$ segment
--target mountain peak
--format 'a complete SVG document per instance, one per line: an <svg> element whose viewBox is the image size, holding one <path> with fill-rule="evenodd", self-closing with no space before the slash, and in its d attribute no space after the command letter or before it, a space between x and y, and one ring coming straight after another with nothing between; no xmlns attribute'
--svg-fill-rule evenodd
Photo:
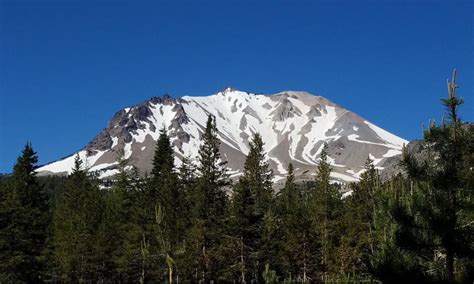
<svg viewBox="0 0 474 284"><path fill-rule="evenodd" d="M402 145L406 141L378 127L359 116L319 96L315 96L303 91L284 91L274 94L256 94L237 90L228 85L219 92L209 96L187 96L180 98L173 98L167 93L117 112L106 127L82 150L68 157L41 167L37 171L45 173L63 173L71 171L75 154L80 154L82 160L102 177L112 176L116 171L116 151L123 150L127 159L143 173L149 172L151 168L151 161L160 129L166 125L175 153L175 161L178 166L185 156L197 157L207 117L210 113L215 116L221 142L221 156L226 160L231 176L235 177L239 175L249 149L249 141L254 133L260 133L265 143L264 149L267 154L267 159L278 180L285 177L287 164L291 162L295 168L295 174L311 180L324 143L329 144L329 160L333 167L332 179L340 181L356 181L359 177L367 157L371 157L376 167L382 169L386 159L400 154Z"/></svg>
<svg viewBox="0 0 474 284"><path fill-rule="evenodd" d="M225 87L221 89L216 93L221 93L225 94L226 93L230 93L235 91L239 91L237 89L231 86L225 86Z"/></svg>
<svg viewBox="0 0 474 284"><path fill-rule="evenodd" d="M152 97L147 101L149 101L154 104L172 104L177 101L176 100L176 99L172 97L169 93L166 92L159 96L156 96Z"/></svg>

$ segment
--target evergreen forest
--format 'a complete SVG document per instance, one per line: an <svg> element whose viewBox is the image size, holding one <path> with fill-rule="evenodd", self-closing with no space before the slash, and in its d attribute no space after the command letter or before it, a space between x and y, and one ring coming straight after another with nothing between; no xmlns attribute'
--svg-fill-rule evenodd
<svg viewBox="0 0 474 284"><path fill-rule="evenodd" d="M359 182L348 184L333 183L330 176L332 170L327 155L327 145L322 150L313 180L297 181L292 163L287 164L288 174L282 187L277 189L273 183L273 174L267 161L262 137L256 133L249 142L250 150L238 180L231 181L219 148L218 128L212 115L208 117L197 159L187 157L179 167L174 164L173 149L165 127L161 130L154 154L152 172L141 173L131 165L122 152L117 153L118 172L107 186L76 157L73 172L66 176L36 176L38 157L30 142L25 145L10 174L0 176L0 283L340 283L473 283L474 276L474 125L461 120L458 109L464 101L456 95L457 87L454 76L448 83L448 96L441 101L447 112L439 123L431 122L423 133L422 142L425 148L422 158L404 146L400 164L403 172L384 180L369 157ZM343 198L342 192L353 191Z"/></svg>

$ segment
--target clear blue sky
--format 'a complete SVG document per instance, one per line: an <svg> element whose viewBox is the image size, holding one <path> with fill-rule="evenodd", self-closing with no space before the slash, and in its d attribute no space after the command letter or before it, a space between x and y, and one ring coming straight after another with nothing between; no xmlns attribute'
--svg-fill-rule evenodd
<svg viewBox="0 0 474 284"><path fill-rule="evenodd" d="M403 138L411 139L420 137L421 125L431 118L439 119L444 111L438 99L446 95L446 81L453 67L458 68L459 94L467 101L461 114L464 120L474 121L473 1L293 1L289 2L225 1L168 1L24 1L0 0L0 172L9 172L24 143L30 140L43 163L65 156L81 148L101 130L116 111L124 107L167 92L174 96L191 95L208 95L227 85L246 91L270 93L282 90L304 90L324 96Z"/></svg>

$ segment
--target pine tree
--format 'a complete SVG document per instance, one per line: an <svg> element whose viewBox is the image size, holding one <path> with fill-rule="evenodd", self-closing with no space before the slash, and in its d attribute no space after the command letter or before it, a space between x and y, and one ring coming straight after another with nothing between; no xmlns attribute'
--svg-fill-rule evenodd
<svg viewBox="0 0 474 284"><path fill-rule="evenodd" d="M440 125L431 124L424 134L424 139L428 148L428 158L422 161L416 159L404 148L403 153L403 164L410 179L410 200L405 204L399 202L392 213L398 225L396 236L396 245L407 253L415 262L412 269L426 281L473 281L463 277L472 277L472 258L474 254L473 238L474 234L474 227L472 223L472 210L473 206L472 191L469 175L464 174L471 172L474 165L471 158L474 149L473 134L474 130L471 126L464 127L458 115L458 107L464 102L455 95L456 88L456 71L454 70L451 82L448 81L448 97L442 101L447 111L447 119Z"/></svg>
<svg viewBox="0 0 474 284"><path fill-rule="evenodd" d="M194 200L192 200L193 196L193 190L195 189L196 181L196 167L192 162L190 157L184 157L178 171L179 189L181 198L180 209L181 219L182 223L178 224L182 233L190 226L189 220L190 215L191 217L191 210Z"/></svg>
<svg viewBox="0 0 474 284"><path fill-rule="evenodd" d="M143 231L139 225L139 221L138 216L140 208L139 192L137 187L138 179L138 174L134 171L129 171L128 159L125 159L123 151L118 151L116 160L118 168L118 172L114 177L114 183L110 189L104 189L104 197L105 205L103 216L98 235L98 252L102 260L103 277L109 281L122 282L137 281L139 272L140 243Z"/></svg>
<svg viewBox="0 0 474 284"><path fill-rule="evenodd" d="M348 235L358 236L359 241L355 243L361 251L363 263L356 268L361 273L368 272L378 279L386 283L414 282L419 283L430 283L423 275L419 269L417 256L400 249L396 244L396 231L398 226L393 217L393 209L403 204L403 206L410 204L414 198L423 197L416 194L417 190L412 182L401 175L397 175L376 188L373 195L373 204L371 220L367 234L367 223L362 223L367 215L366 201L362 198L356 198L357 194L349 199L350 203L354 203L348 213L352 223L351 229L356 233L349 232Z"/></svg>
<svg viewBox="0 0 474 284"><path fill-rule="evenodd" d="M183 159L178 171L178 177L180 182L180 186L183 188L185 192L189 192L195 182L195 172L196 168L191 159L189 156L184 156Z"/></svg>
<svg viewBox="0 0 474 284"><path fill-rule="evenodd" d="M257 210L261 212L267 211L270 207L273 196L272 184L273 173L269 166L268 162L265 161L265 154L263 148L264 144L260 135L257 133L253 135L250 145L250 149L244 165L243 174L240 180L244 185L250 187L255 194Z"/></svg>
<svg viewBox="0 0 474 284"><path fill-rule="evenodd" d="M160 132L153 160L153 166L147 190L145 194L146 198L145 202L146 214L145 212L146 224L146 230L145 239L148 240L150 253L154 262L148 270L149 276L157 279L161 279L163 263L168 265L170 259L174 258L175 253L180 250L177 246L180 245L185 236L179 230L182 223L182 213L181 211L183 199L181 195L178 180L178 176L175 169L174 160L174 152L168 135L164 127ZM158 207L160 209L159 216L157 214ZM168 273L172 271L172 268L168 268Z"/></svg>
<svg viewBox="0 0 474 284"><path fill-rule="evenodd" d="M309 210L308 193L303 187L295 185L295 179L293 166L290 162L284 188L279 192L278 201L278 213L280 217L280 226L282 233L282 241L280 245L280 256L279 260L281 264L282 270L285 274L285 279L290 282L296 280L304 282L309 282L311 272L314 268L310 256L312 252L311 227L311 220L309 216Z"/></svg>
<svg viewBox="0 0 474 284"><path fill-rule="evenodd" d="M97 247L98 231L102 219L103 201L97 180L82 167L82 162L79 156L76 156L74 167L66 182L64 191L59 198L53 217L53 233L54 253L56 261L59 267L59 276L64 280L70 282L78 282L91 281L99 278L102 272L100 255Z"/></svg>
<svg viewBox="0 0 474 284"><path fill-rule="evenodd" d="M322 280L327 280L332 273L331 269L335 269L334 260L331 253L335 248L337 233L336 229L339 210L341 202L339 193L336 186L330 183L331 166L328 161L328 145L325 143L320 155L315 184L316 186L312 193L311 213L313 233L318 241L319 250L317 256L319 260L319 270L321 274Z"/></svg>
<svg viewBox="0 0 474 284"><path fill-rule="evenodd" d="M229 232L233 239L233 244L238 247L234 251L235 255L233 255L230 265L236 268L234 274L242 284L250 280L250 274L252 270L250 255L252 248L250 243L250 239L255 237L258 233L257 222L255 198L252 193L250 187L243 186L241 182L234 186L234 193L232 197L231 213L229 228Z"/></svg>
<svg viewBox="0 0 474 284"><path fill-rule="evenodd" d="M259 134L254 134L250 146L250 150L244 165L243 175L239 178L239 182L234 188L234 192L232 200L232 221L233 233L239 247L239 253L240 281L243 281L260 278L264 267L264 263L269 262L269 252L264 250L263 236L264 232L264 219L265 215L270 209L273 195L272 184L272 172L268 164L265 160L265 155L263 149L263 142Z"/></svg>
<svg viewBox="0 0 474 284"><path fill-rule="evenodd" d="M341 272L346 273L360 273L365 271L363 264L363 257L364 253L374 254L375 241L373 235L377 233L374 230L379 228L373 228L376 211L378 210L381 201L379 197L381 192L378 173L373 164L372 160L368 158L365 164L363 173L361 174L359 182L351 184L352 194L345 199L344 202L341 219L341 239L338 251L337 264Z"/></svg>
<svg viewBox="0 0 474 284"><path fill-rule="evenodd" d="M163 217L164 219L163 224L171 237L175 238L177 234L176 229L173 225L176 219L176 209L175 202L179 200L177 187L178 177L175 169L173 153L174 153L170 140L165 128L162 128L158 139L153 161L153 167L151 171L151 177L149 189L150 193L150 200L155 203L152 207L153 208L158 204L164 209Z"/></svg>
<svg viewBox="0 0 474 284"><path fill-rule="evenodd" d="M14 166L12 175L4 185L0 193L0 282L26 282L35 283L44 281L45 250L50 216L47 197L43 189L38 182L35 171L38 158L29 142L23 149Z"/></svg>
<svg viewBox="0 0 474 284"><path fill-rule="evenodd" d="M331 167L327 160L327 155L328 145L325 143L320 155L320 160L318 167L316 181L316 190L313 194L314 203L313 206L314 225L315 225L317 234L319 237L321 247L320 252L322 271L327 274L329 264L328 263L328 256L330 248L329 225L329 203L330 177Z"/></svg>
<svg viewBox="0 0 474 284"><path fill-rule="evenodd" d="M175 256L175 263L177 278L184 282L188 282L192 279L190 276L193 272L193 256L190 252L189 244L193 242L188 239L191 225L192 227L192 208L194 203L193 196L196 184L196 173L195 175L196 168L188 155L182 158L182 162L178 170L179 189L181 198L179 209L180 217L177 221L178 230L182 237L182 244L177 246L181 253Z"/></svg>
<svg viewBox="0 0 474 284"><path fill-rule="evenodd" d="M209 115L203 137L203 141L199 150L198 165L197 170L198 174L194 195L193 218L193 224L190 232L191 246L193 251L189 253L195 256L196 261L195 266L194 281L206 281L216 278L219 264L216 260L217 259L223 230L224 218L227 198L225 191L226 187L230 185L226 171L226 162L221 160L219 149L220 149L220 141L217 135L218 133L215 116Z"/></svg>

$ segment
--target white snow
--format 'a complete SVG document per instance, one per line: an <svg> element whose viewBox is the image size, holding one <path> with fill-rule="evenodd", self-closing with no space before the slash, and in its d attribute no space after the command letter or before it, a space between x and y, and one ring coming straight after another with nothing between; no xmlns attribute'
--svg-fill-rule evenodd
<svg viewBox="0 0 474 284"><path fill-rule="evenodd" d="M286 174L287 171L286 170L283 164L278 160L274 158L271 158L271 160L275 162L277 166L277 173L275 174Z"/></svg>
<svg viewBox="0 0 474 284"><path fill-rule="evenodd" d="M358 180L359 179L349 175L347 175L340 173L332 171L330 174L331 177L334 178L338 180L343 180L347 182L357 182Z"/></svg>
<svg viewBox="0 0 474 284"><path fill-rule="evenodd" d="M385 158L387 158L395 156L401 154L401 151L396 149L390 149L382 156Z"/></svg>
<svg viewBox="0 0 474 284"><path fill-rule="evenodd" d="M141 129L138 129L137 132L138 134L133 136L134 140L139 143L143 143L144 142L147 135L151 135L149 133L151 132L149 128L149 126L147 123L147 128L145 130Z"/></svg>
<svg viewBox="0 0 474 284"><path fill-rule="evenodd" d="M116 146L118 145L118 137L113 137L111 138L113 142L111 148L112 149Z"/></svg>
<svg viewBox="0 0 474 284"><path fill-rule="evenodd" d="M379 164L383 159L384 158L377 158L373 155L370 152L369 157L373 162L373 163L375 166Z"/></svg>
<svg viewBox="0 0 474 284"><path fill-rule="evenodd" d="M351 190L348 191L342 194L341 199L344 199L352 195L353 193L353 191Z"/></svg>
<svg viewBox="0 0 474 284"><path fill-rule="evenodd" d="M397 149L401 150L403 144L407 144L409 142L393 134L371 123L367 121L363 122L368 125L373 131L375 131L378 136L389 143L395 146L396 146Z"/></svg>
<svg viewBox="0 0 474 284"><path fill-rule="evenodd" d="M327 136L326 132L333 127L338 117L337 116L335 108L331 106L326 106L327 114L320 116L315 118L315 122L311 122L311 130L305 136L308 138L308 142L305 146L303 150L303 156L309 164L316 164L316 162L310 153L315 144L323 140L327 141L331 139L335 140L338 137L331 136ZM322 149L323 145L321 145L316 154L317 156Z"/></svg>
<svg viewBox="0 0 474 284"><path fill-rule="evenodd" d="M99 177L99 178L103 179L101 178L111 177L119 173L119 170L117 169L111 169L113 170L108 170L100 174Z"/></svg>
<svg viewBox="0 0 474 284"><path fill-rule="evenodd" d="M124 149L124 158L126 159L130 158L130 157L132 154L131 148L132 142L128 142L130 143L126 143Z"/></svg>
<svg viewBox="0 0 474 284"><path fill-rule="evenodd" d="M359 135L355 134L351 134L347 136L348 140L353 141L360 143L376 145L398 149L398 146L399 145L389 144L379 143L367 141L362 140L358 139L359 137ZM398 151L400 150L396 150Z"/></svg>
<svg viewBox="0 0 474 284"><path fill-rule="evenodd" d="M349 169L344 172L346 172L352 175L353 175L357 174L353 171L355 170Z"/></svg>
<svg viewBox="0 0 474 284"><path fill-rule="evenodd" d="M359 138L359 135L355 134L351 134L347 136L348 140L360 142L360 141L356 139Z"/></svg>
<svg viewBox="0 0 474 284"><path fill-rule="evenodd" d="M118 162L113 162L111 163L104 163L94 166L90 168L90 171L96 171L101 170L110 166L116 165L117 163Z"/></svg>
<svg viewBox="0 0 474 284"><path fill-rule="evenodd" d="M75 158L78 153L78 155L82 162L82 168L91 168L95 163L106 151L99 151L94 155L87 157L87 151L83 150L77 153L72 155L62 160L56 161L39 168L35 171L39 172L43 171L55 173L67 172L69 175L74 167Z"/></svg>
<svg viewBox="0 0 474 284"><path fill-rule="evenodd" d="M361 175L361 174L365 172L366 170L367 169L363 168L355 174L355 178L356 176L359 180Z"/></svg>
<svg viewBox="0 0 474 284"><path fill-rule="evenodd" d="M243 174L238 170L230 170L226 172L228 173L226 174L228 174L230 178L234 178L239 176Z"/></svg>

